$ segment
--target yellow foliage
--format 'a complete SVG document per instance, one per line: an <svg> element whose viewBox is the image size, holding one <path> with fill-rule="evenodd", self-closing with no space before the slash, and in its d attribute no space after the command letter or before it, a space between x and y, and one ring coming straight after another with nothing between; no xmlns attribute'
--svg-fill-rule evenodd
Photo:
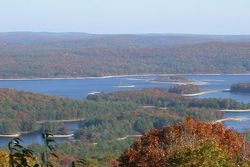
<svg viewBox="0 0 250 167"><path fill-rule="evenodd" d="M9 153L5 150L0 150L0 167L8 167L9 165Z"/></svg>
<svg viewBox="0 0 250 167"><path fill-rule="evenodd" d="M1 151L0 149L0 167L9 167L9 152L6 150L2 149ZM28 157L26 158L28 163L30 166L34 166L37 162L38 161L37 158L30 158Z"/></svg>

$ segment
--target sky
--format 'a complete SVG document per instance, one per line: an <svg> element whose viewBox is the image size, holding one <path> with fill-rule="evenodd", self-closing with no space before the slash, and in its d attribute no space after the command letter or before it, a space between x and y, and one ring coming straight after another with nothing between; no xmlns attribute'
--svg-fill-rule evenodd
<svg viewBox="0 0 250 167"><path fill-rule="evenodd" d="M126 34L149 33L170 33L193 34L226 34L231 35L246 34L250 34L250 0L0 0L0 32L23 31L46 32L81 32L99 34Z"/></svg>

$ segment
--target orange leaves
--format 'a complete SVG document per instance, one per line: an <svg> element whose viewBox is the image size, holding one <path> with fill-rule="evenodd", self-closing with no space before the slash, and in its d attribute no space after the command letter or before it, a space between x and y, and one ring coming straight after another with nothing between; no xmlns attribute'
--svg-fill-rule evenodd
<svg viewBox="0 0 250 167"><path fill-rule="evenodd" d="M0 165L1 167L4 166L2 167L7 166L9 165L9 156L8 152L4 150L0 150Z"/></svg>
<svg viewBox="0 0 250 167"><path fill-rule="evenodd" d="M175 161L179 158L184 162L190 160L186 158L195 159L195 161L190 161L190 165L195 164L201 164L203 160L208 164L212 163L211 159L206 159L214 156L218 158L218 163L227 163L227 161L234 162L242 153L245 142L243 136L234 131L229 129L225 129L222 124L217 123L215 124L207 123L195 120L193 118L189 117L182 123L178 125L174 125L165 127L161 129L154 129L149 132L139 139L132 145L130 149L127 149L124 153L120 158L120 166L130 166L137 167L135 166L159 167L169 163L171 158L171 163ZM221 158L217 156L221 154Z"/></svg>

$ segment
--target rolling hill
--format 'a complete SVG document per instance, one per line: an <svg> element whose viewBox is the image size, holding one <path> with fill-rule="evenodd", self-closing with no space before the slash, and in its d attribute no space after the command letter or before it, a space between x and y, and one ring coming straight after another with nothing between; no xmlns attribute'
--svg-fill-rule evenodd
<svg viewBox="0 0 250 167"><path fill-rule="evenodd" d="M23 78L46 77L72 77L95 76L133 74L158 73L250 73L250 36L220 36L198 35L151 34L131 35L98 35L79 33L41 33L19 32L13 33L0 33L0 78Z"/></svg>

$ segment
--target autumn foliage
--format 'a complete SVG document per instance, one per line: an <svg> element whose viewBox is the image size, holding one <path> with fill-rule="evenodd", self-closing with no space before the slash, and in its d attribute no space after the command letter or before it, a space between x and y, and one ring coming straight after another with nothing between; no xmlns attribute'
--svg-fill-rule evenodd
<svg viewBox="0 0 250 167"><path fill-rule="evenodd" d="M196 120L192 118L187 118L185 121L178 125L167 126L161 129L153 129L135 142L129 149L125 150L119 160L122 167L134 167L138 166L143 167L160 167L164 166L168 167L173 166L186 167L205 166L249 166L247 159L248 155L247 144L245 141L244 136L230 129L225 129L221 123L207 123Z"/></svg>
<svg viewBox="0 0 250 167"><path fill-rule="evenodd" d="M250 61L249 57L250 47L249 36L245 40L241 40L236 36L234 40L226 37L183 35L165 35L161 34L157 35L95 35L76 33L71 34L59 33L24 33L0 33L0 78L28 78L51 77L71 77L94 76L157 73L249 73L250 69Z"/></svg>

